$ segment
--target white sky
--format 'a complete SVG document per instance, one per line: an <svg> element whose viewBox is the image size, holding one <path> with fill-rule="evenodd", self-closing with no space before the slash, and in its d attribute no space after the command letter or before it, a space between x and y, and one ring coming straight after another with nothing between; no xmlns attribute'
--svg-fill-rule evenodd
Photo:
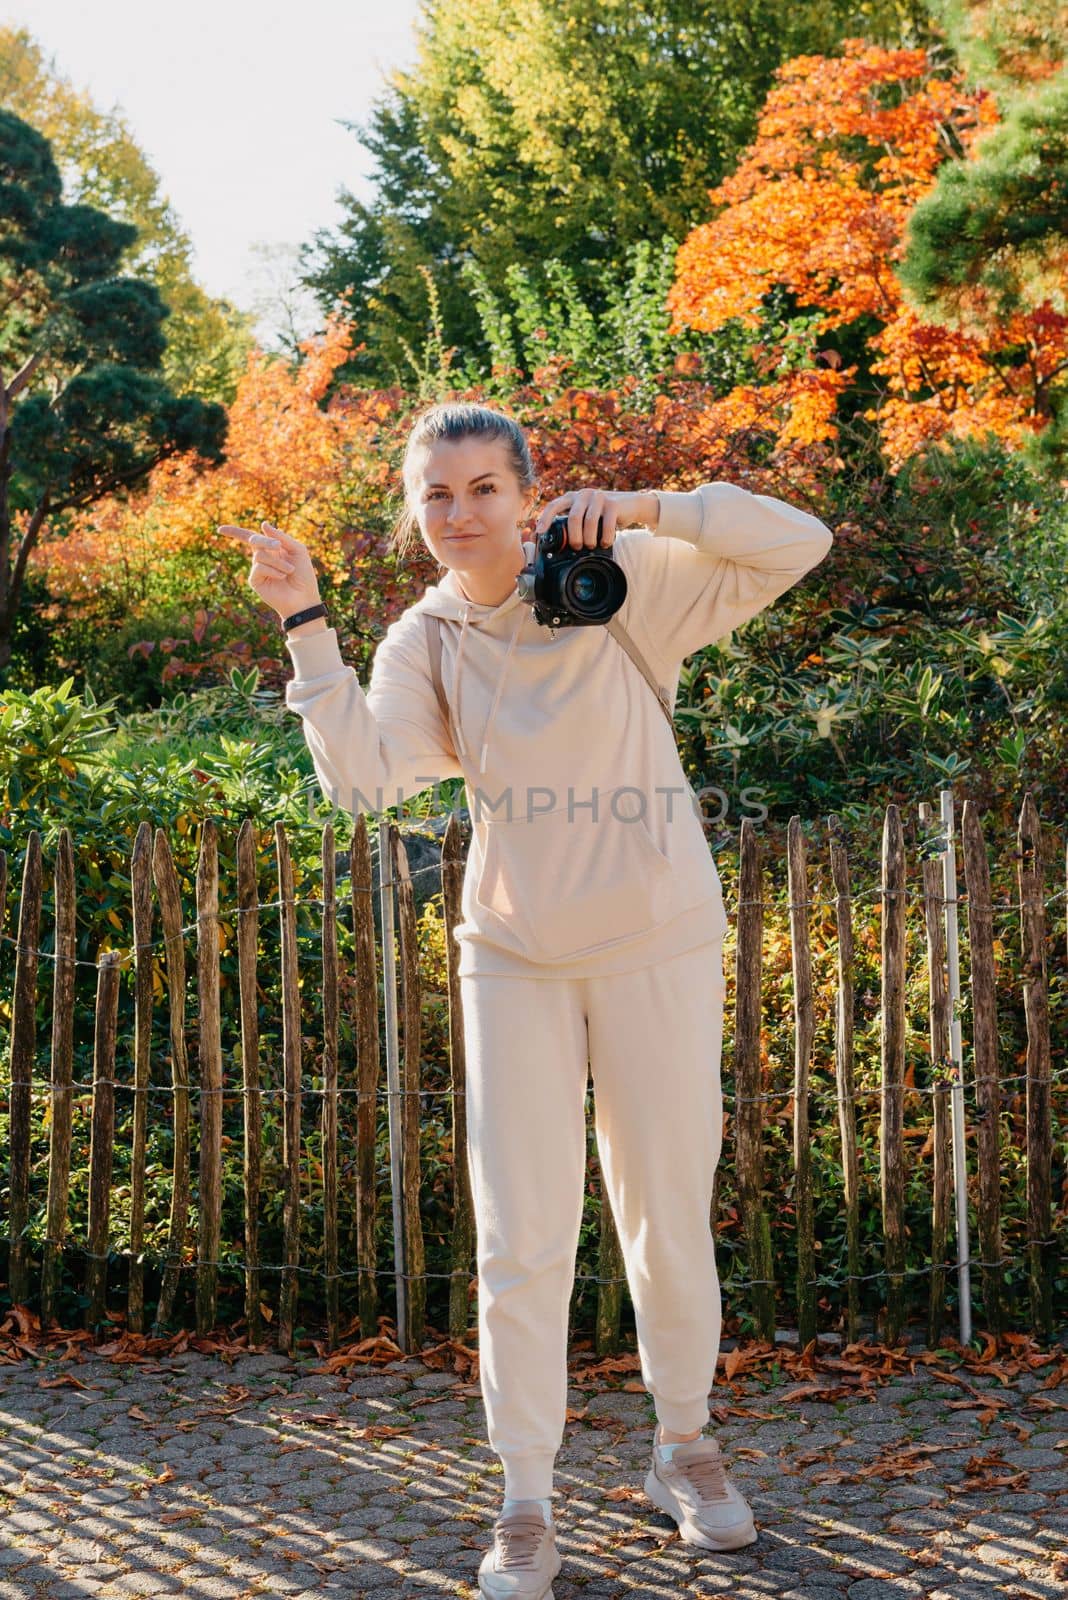
<svg viewBox="0 0 1068 1600"><path fill-rule="evenodd" d="M335 195L343 186L365 201L371 199L373 158L337 118L364 123L392 68L412 64L415 54L412 25L420 0L290 0L186 0L178 7L145 0L0 0L0 18L29 30L60 76L87 93L100 111L122 109L133 136L161 179L161 188L195 246L194 269L198 281L212 295L226 295L243 309L252 309L272 276L252 245L279 246L277 268L285 273L286 247L305 242L319 227L333 229L343 216Z"/></svg>

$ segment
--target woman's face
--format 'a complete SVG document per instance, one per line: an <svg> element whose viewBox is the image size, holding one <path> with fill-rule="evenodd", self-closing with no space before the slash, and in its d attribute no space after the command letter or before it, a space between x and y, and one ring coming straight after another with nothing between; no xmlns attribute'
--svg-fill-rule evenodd
<svg viewBox="0 0 1068 1600"><path fill-rule="evenodd" d="M512 467L506 441L469 436L460 440L437 441L418 452L413 473L414 509L423 540L440 565L471 573L517 570L522 561L520 524L528 515L536 498L535 490L524 493Z"/></svg>

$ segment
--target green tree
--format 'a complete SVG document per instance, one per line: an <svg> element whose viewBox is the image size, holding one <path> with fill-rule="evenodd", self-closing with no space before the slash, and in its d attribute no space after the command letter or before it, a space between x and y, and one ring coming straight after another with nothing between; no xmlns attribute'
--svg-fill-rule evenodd
<svg viewBox="0 0 1068 1600"><path fill-rule="evenodd" d="M227 414L220 404L176 394L160 374L167 309L156 286L118 274L121 257L136 240L136 229L90 206L63 202L61 177L47 140L19 117L0 109L0 670L10 662L12 632L30 554L46 522L138 483L164 458L193 451L212 463L221 461Z"/></svg>
<svg viewBox="0 0 1068 1600"><path fill-rule="evenodd" d="M254 342L253 319L226 299L209 296L193 278L193 244L161 191L160 181L119 112L101 112L61 74L26 29L0 26L0 104L44 135L61 173L66 201L98 208L115 221L130 223L137 232L125 255L126 271L141 281L155 285L169 311L161 374L174 392L230 403Z"/></svg>
<svg viewBox="0 0 1068 1600"><path fill-rule="evenodd" d="M314 292L325 312L346 300L363 348L338 373L339 380L385 387L409 382L413 375L410 350L418 349L432 329L433 316L425 273L455 257L441 214L449 176L433 166L420 131L418 107L394 94L379 105L367 126L345 123L377 159L377 194L369 206L342 188L337 198L345 216L336 233L320 229L301 251L304 284ZM437 298L452 337L468 342L477 330L474 310L454 272L436 273Z"/></svg>
<svg viewBox="0 0 1068 1600"><path fill-rule="evenodd" d="M491 361L475 306L461 279L465 263L475 263L491 295L507 295L506 274L516 265L536 270L549 258L574 274L577 292L596 314L632 244L682 238L707 214L707 189L727 173L749 138L776 66L798 52L830 50L848 32L891 42L926 38L929 21L922 0L816 0L803 6L774 0L427 0L417 25L418 57L412 70L394 72L366 127L355 130L377 160L377 194L369 206L341 194L347 215L336 235L320 232L305 250L306 280L328 310L345 291L365 349L346 377L386 384L407 380L410 348L419 346L429 324L426 270L434 276L446 338L465 360Z"/></svg>
<svg viewBox="0 0 1068 1600"><path fill-rule="evenodd" d="M935 185L911 213L899 275L913 308L933 322L977 328L1010 322L1016 315L1038 312L1056 327L1068 329L1068 72L1064 62L1068 7L1062 0L931 0L931 8L968 79L996 96L1003 117L967 158L944 163ZM1068 444L1067 357L1039 373L1045 425L1033 448L1034 461L1060 471Z"/></svg>
<svg viewBox="0 0 1068 1600"><path fill-rule="evenodd" d="M1068 7L1063 0L928 0L930 12L941 26L966 78L973 84L988 88L1001 100L1014 98L1021 88L1041 82L1063 66L1065 41L1068 36Z"/></svg>
<svg viewBox="0 0 1068 1600"><path fill-rule="evenodd" d="M1004 120L986 137L974 159L947 163L933 189L918 204L910 216L908 252L899 274L918 304L935 311L940 319L965 313L977 287L984 290L996 315L1003 318L1047 303L1064 312L1068 261L1068 74L1062 72L1033 92L1021 95L1010 105Z"/></svg>
<svg viewBox="0 0 1068 1600"><path fill-rule="evenodd" d="M726 393L736 383L757 377L751 334L736 325L710 333L684 328L669 334L668 294L674 280L678 243L666 234L656 247L646 239L629 246L612 277L602 286L597 313L584 299L574 271L556 258L545 259L538 269L515 262L505 273L506 299L493 292L475 261L465 262L461 270L477 306L493 369L489 375L474 362L449 369L460 387L479 385L507 399L514 391L517 372L532 374L548 360L566 364L560 373L564 384L609 391L627 383L629 408L647 410L663 388L665 375L687 374ZM771 294L763 336L787 335L787 325L772 303L783 297ZM800 318L790 319L795 333Z"/></svg>

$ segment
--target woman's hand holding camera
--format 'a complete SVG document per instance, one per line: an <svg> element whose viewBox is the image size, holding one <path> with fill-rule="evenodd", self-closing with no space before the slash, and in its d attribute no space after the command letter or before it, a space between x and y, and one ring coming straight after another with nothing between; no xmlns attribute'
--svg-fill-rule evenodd
<svg viewBox="0 0 1068 1600"><path fill-rule="evenodd" d="M539 513L533 536L536 541L556 517L567 514L569 547L576 549L611 546L618 527L642 525L655 530L659 517L659 500L655 494L647 491L625 492L607 491L594 488L585 488L562 494L549 501ZM600 541L598 535L598 521L601 525Z"/></svg>
<svg viewBox="0 0 1068 1600"><path fill-rule="evenodd" d="M218 532L238 539L245 543L252 556L248 581L253 590L283 618L319 603L321 598L316 574L309 551L300 541L264 520L259 533L236 525L219 525Z"/></svg>

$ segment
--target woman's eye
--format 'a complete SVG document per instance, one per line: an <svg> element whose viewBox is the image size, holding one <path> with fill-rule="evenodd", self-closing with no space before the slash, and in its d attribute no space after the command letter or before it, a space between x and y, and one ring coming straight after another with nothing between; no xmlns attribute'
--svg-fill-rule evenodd
<svg viewBox="0 0 1068 1600"><path fill-rule="evenodd" d="M495 493L495 485L490 483L485 483L478 486L479 489L485 489L492 493ZM427 497L428 501L433 500L439 497L439 491L432 491Z"/></svg>

